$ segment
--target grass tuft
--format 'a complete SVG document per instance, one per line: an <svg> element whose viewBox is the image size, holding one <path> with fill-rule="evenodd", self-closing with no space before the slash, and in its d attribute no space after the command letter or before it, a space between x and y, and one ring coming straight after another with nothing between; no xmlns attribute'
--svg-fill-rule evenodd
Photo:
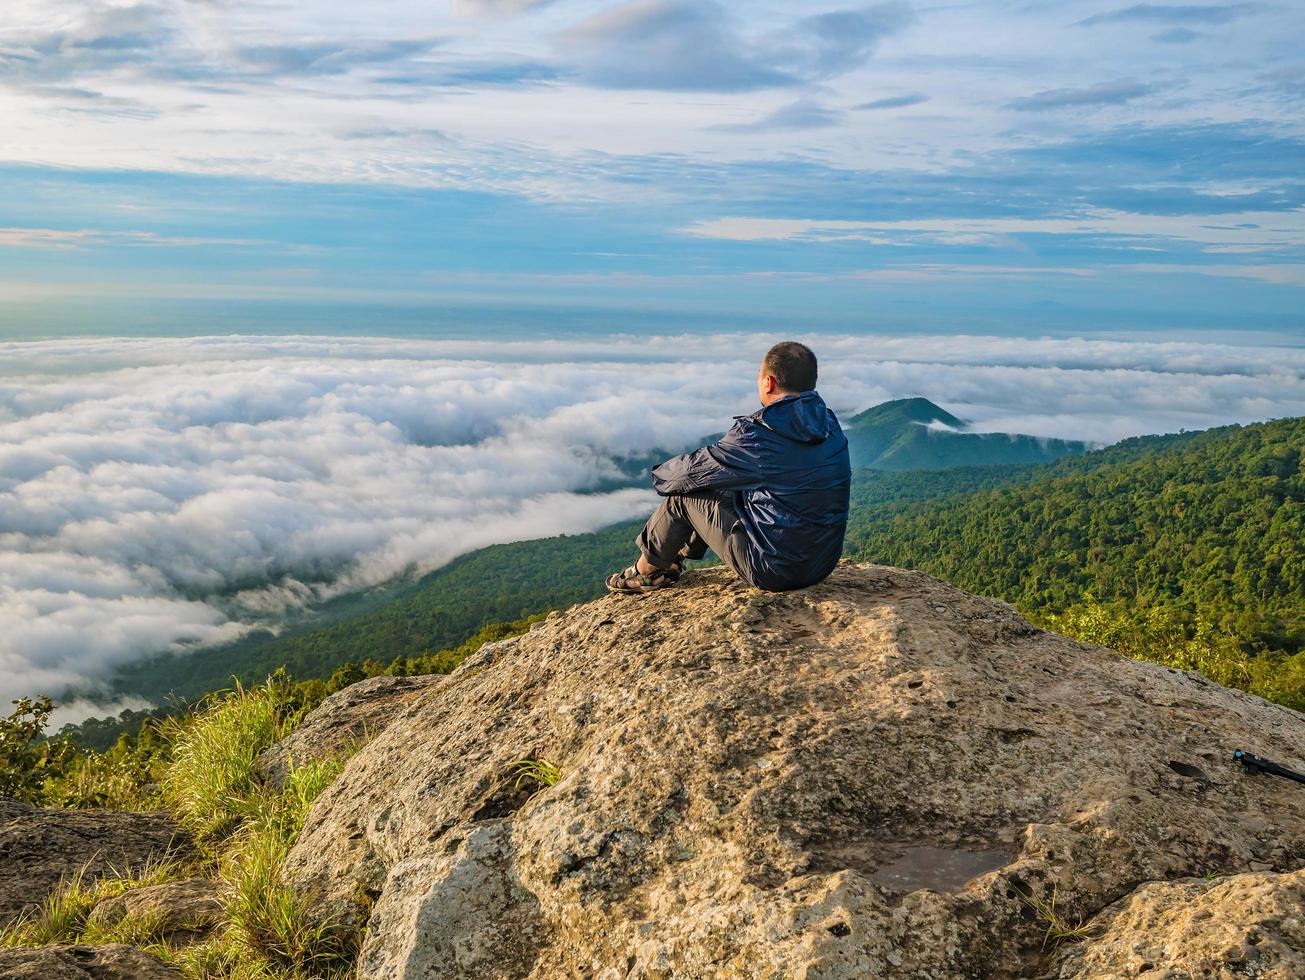
<svg viewBox="0 0 1305 980"><path fill-rule="evenodd" d="M45 899L38 911L26 914L8 927L0 935L0 946L7 947L21 946L33 947L73 941L80 933L96 901L95 886L86 880L86 868L81 868Z"/></svg>
<svg viewBox="0 0 1305 980"><path fill-rule="evenodd" d="M315 914L306 897L295 892L283 879L282 868L286 857L300 831L309 807L342 769L340 760L328 759L292 769L279 793L266 795L259 814L232 839L223 859L221 872L231 891L226 904L231 939L251 957L294 976L324 976L347 968L357 943L354 931L337 920L323 920Z"/></svg>
<svg viewBox="0 0 1305 980"><path fill-rule="evenodd" d="M551 787L557 784L562 777L562 772L559 766L546 760L538 759L523 759L514 763L514 773L516 774L515 787L520 787L523 781L531 780L544 787Z"/></svg>
<svg viewBox="0 0 1305 980"><path fill-rule="evenodd" d="M131 873L111 868L92 880L87 866L83 866L50 894L38 910L23 917L0 932L0 947L24 946L29 947L80 941L88 932L88 917L97 904L133 889L180 879L186 876L185 866L174 862L154 861Z"/></svg>
<svg viewBox="0 0 1305 980"><path fill-rule="evenodd" d="M258 816L261 776L257 764L259 755L290 732L295 720L284 684L274 679L264 685L246 690L238 682L234 690L212 697L198 714L165 725L165 733L173 743L171 761L164 772L163 789L165 800L179 813L182 823L202 838L216 837L226 833L242 821Z"/></svg>
<svg viewBox="0 0 1305 980"><path fill-rule="evenodd" d="M1057 910L1058 886L1053 886L1050 898L1045 900L1037 898L1030 894L1022 894L1020 897L1024 904L1034 911L1046 924L1043 942L1043 950L1049 945L1089 938L1096 930L1096 926L1078 917L1072 922Z"/></svg>
<svg viewBox="0 0 1305 980"><path fill-rule="evenodd" d="M166 913L158 910L126 916L114 923L88 921L77 940L82 943L91 945L110 944L125 944L143 948L164 942L168 934L201 929L212 922L207 920L183 923L170 920Z"/></svg>

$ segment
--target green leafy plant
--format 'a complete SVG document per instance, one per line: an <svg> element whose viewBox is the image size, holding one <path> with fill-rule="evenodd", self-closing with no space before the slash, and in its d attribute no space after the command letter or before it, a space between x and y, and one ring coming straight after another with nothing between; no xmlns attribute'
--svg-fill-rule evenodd
<svg viewBox="0 0 1305 980"><path fill-rule="evenodd" d="M82 750L71 757L58 773L47 777L43 789L43 801L46 805L69 808L105 808L121 810L141 810L158 809L162 803L159 782L170 755L171 745L160 733L158 723L148 714L135 734L124 733L104 751Z"/></svg>
<svg viewBox="0 0 1305 980"><path fill-rule="evenodd" d="M55 705L49 697L23 698L13 702L14 710L6 718L0 718L0 796L32 803L41 803L42 789L47 778L61 773L75 753L75 746L64 738L46 739L42 735Z"/></svg>

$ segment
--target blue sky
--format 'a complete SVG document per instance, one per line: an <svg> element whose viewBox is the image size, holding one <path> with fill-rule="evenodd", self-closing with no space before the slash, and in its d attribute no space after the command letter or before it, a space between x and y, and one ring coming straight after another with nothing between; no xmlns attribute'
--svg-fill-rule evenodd
<svg viewBox="0 0 1305 980"><path fill-rule="evenodd" d="M1122 331L1138 328L1302 332L1305 282L1305 19L1296 3L1166 4L1087 2L880 4L559 0L379 0L154 0L7 0L0 17L0 332L9 336L158 326L419 324L487 321L632 325L697 318L714 327L783 321L846 328Z"/></svg>

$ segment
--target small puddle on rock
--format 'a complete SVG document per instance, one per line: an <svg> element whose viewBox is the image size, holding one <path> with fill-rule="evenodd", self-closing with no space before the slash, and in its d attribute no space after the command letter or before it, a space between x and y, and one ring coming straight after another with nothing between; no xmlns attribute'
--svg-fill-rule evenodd
<svg viewBox="0 0 1305 980"><path fill-rule="evenodd" d="M1012 856L1004 850L967 850L926 845L896 845L886 854L883 862L868 874L871 880L893 894L903 894L924 889L947 893L959 891L974 878L1004 866L1011 860Z"/></svg>

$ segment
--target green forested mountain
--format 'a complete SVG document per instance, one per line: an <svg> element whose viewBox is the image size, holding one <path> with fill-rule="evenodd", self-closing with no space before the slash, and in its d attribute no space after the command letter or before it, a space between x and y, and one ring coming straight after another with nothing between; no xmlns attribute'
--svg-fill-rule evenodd
<svg viewBox="0 0 1305 980"><path fill-rule="evenodd" d="M1140 452L1142 441L1046 467L1036 479L977 492L860 513L848 532L847 552L857 558L921 569L971 591L1002 597L1059 629L1140 652L1143 636L1154 635L1172 646L1203 635L1207 674L1305 709L1305 515L1305 419L1296 418L1179 437L1159 452ZM1094 465L1093 457L1113 456L1120 461Z"/></svg>
<svg viewBox="0 0 1305 980"><path fill-rule="evenodd" d="M1028 435L965 432L966 423L925 398L909 398L885 402L852 417L844 424L854 467L896 471L942 469L962 466L1028 464L1045 463L1067 455L1083 453L1089 448L1085 443L1058 439L1042 439Z"/></svg>
<svg viewBox="0 0 1305 980"><path fill-rule="evenodd" d="M968 589L1007 597L1029 609L1064 608L1086 595L1151 604L1163 602L1201 611L1224 626L1257 622L1265 642L1305 644L1301 606L1305 601L1305 481L1300 468L1305 445L1305 418L1224 430L1223 437L1125 462L1088 467L1057 465L1033 480L985 491L913 504L893 514L864 512L850 529L847 552L855 556L925 569Z"/></svg>

